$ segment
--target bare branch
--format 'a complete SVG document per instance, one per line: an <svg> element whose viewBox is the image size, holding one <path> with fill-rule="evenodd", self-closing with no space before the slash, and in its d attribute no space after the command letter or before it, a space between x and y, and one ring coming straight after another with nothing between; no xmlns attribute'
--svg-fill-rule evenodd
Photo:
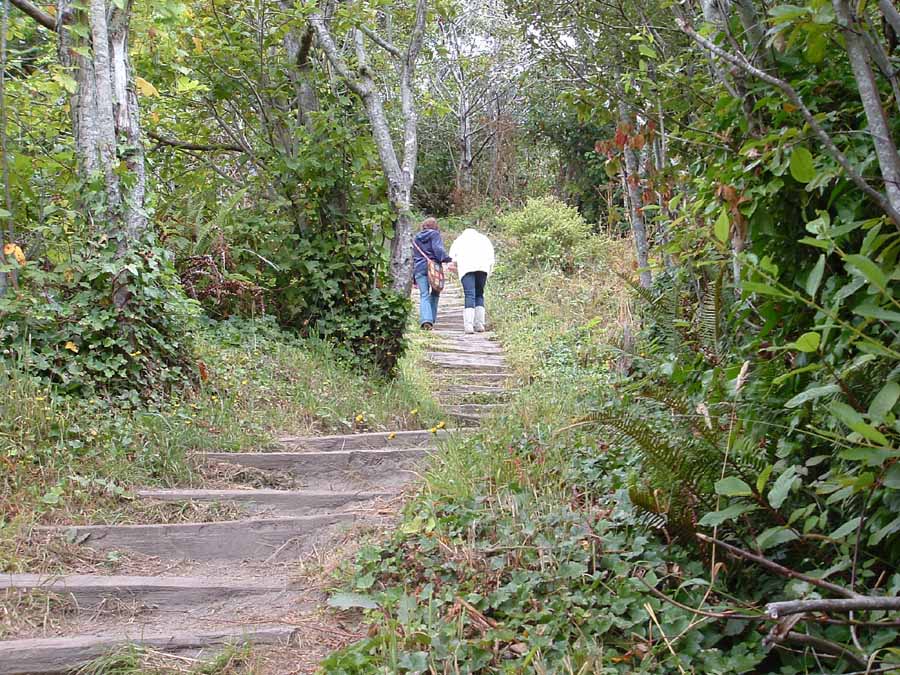
<svg viewBox="0 0 900 675"><path fill-rule="evenodd" d="M894 5L892 0L878 0L878 5L885 19L892 27L897 34L900 35L900 12Z"/></svg>
<svg viewBox="0 0 900 675"><path fill-rule="evenodd" d="M57 26L55 18L38 7L25 0L10 0L11 4L49 30L56 32Z"/></svg>
<svg viewBox="0 0 900 675"><path fill-rule="evenodd" d="M386 51L392 56L398 59L402 58L402 52L395 46L379 36L371 29L361 24L358 29L363 33L377 45Z"/></svg>
<svg viewBox="0 0 900 675"><path fill-rule="evenodd" d="M820 652L846 660L856 667L861 668L867 667L867 661L854 652L838 644L825 639L793 631L789 631L784 637L777 640L778 643L784 641L809 647Z"/></svg>
<svg viewBox="0 0 900 675"><path fill-rule="evenodd" d="M779 575L794 579L798 579L846 598L858 598L863 596L854 592L821 579L814 578L781 565L761 556L754 554L722 541L697 532L696 537L702 541L717 545L733 555L751 561Z"/></svg>
<svg viewBox="0 0 900 675"><path fill-rule="evenodd" d="M773 619L793 614L818 611L825 612L873 611L877 610L900 611L900 598L896 597L863 596L854 598L834 599L818 599L775 602L766 604L766 612Z"/></svg>
<svg viewBox="0 0 900 675"><path fill-rule="evenodd" d="M737 56L725 51L700 34L682 17L675 19L682 31L712 54L726 61L759 79L780 89L798 109L815 135L825 147L828 152L841 166L850 180L867 195L900 227L900 211L894 208L885 196L870 185L853 167L847 158L817 121L797 92L789 83L755 67L742 56Z"/></svg>
<svg viewBox="0 0 900 675"><path fill-rule="evenodd" d="M184 141L168 137L162 136L155 132L147 132L148 137L156 141L160 144L178 149L189 151L211 152L220 151L234 152L245 154L245 148L235 144L201 144Z"/></svg>
<svg viewBox="0 0 900 675"><path fill-rule="evenodd" d="M322 16L318 11L309 15L309 21L315 31L319 44L331 64L352 91L361 97L365 97L369 92L367 88L352 74L347 64L340 55Z"/></svg>

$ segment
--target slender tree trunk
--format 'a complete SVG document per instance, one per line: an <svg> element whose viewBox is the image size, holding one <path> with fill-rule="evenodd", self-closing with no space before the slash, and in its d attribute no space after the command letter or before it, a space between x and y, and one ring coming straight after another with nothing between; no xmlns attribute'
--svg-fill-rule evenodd
<svg viewBox="0 0 900 675"><path fill-rule="evenodd" d="M79 172L84 180L100 179L104 190L103 212L96 214L95 221L105 223L110 235L115 238L120 256L146 231L148 223L144 208L146 181L138 106L127 49L129 20L131 5L127 3L121 8L115 5L108 6L106 0L90 0L85 12L70 0L60 0L58 7L60 23L59 57L62 64L72 70L77 86L70 103L75 144ZM68 27L86 23L90 37L82 38ZM120 179L120 161L124 162L129 174L125 180Z"/></svg>
<svg viewBox="0 0 900 675"><path fill-rule="evenodd" d="M626 142L623 149L624 159L624 181L629 204L631 227L634 239L637 261L640 271L640 284L647 289L652 283L652 275L649 269L649 246L647 236L646 227L641 209L642 199L638 157L634 149L630 147L630 143ZM633 119L629 107L621 95L618 106L620 123L623 129L631 129L633 125Z"/></svg>
<svg viewBox="0 0 900 675"><path fill-rule="evenodd" d="M426 0L417 0L415 22L407 50L403 52L367 29L365 34L393 57L399 72L399 88L403 125L403 145L402 162L398 159L384 110L382 98L375 84L366 54L363 30L356 29L353 34L357 59L356 68L353 72L339 53L322 14L318 12L311 13L309 19L320 45L329 61L340 76L364 104L388 187L388 199L396 215L394 235L391 244L390 270L392 278L392 289L407 296L411 289L413 268L411 194L417 162L417 116L412 85L417 61L424 34L427 6Z"/></svg>
<svg viewBox="0 0 900 675"><path fill-rule="evenodd" d="M128 36L131 2L109 4L104 0L89 0L86 5L67 0L58 0L59 62L71 69L77 86L70 102L78 170L83 181L100 181L103 193L100 208L90 204L86 209L95 222L102 223L111 239L116 242L117 257L124 257L148 229L148 221L144 207L146 181L139 112L128 53ZM125 274L119 274L112 301L120 310L127 304L129 297ZM70 30L77 25L88 28L84 37L84 31ZM128 170L122 176L121 164Z"/></svg>
<svg viewBox="0 0 900 675"><path fill-rule="evenodd" d="M2 21L0 21L0 151L2 166L2 176L4 199L4 207L8 214L9 241L12 242L14 233L13 229L12 208L9 180L9 163L7 147L7 116L5 90L5 80L7 61L8 0L3 0L2 13ZM0 264L4 264L6 260L4 249L4 224L0 221ZM8 284L6 272L0 272L0 296L4 295ZM10 272L10 278L14 276L15 272Z"/></svg>
<svg viewBox="0 0 900 675"><path fill-rule="evenodd" d="M869 132L872 137L882 176L885 182L885 192L889 203L896 210L900 210L900 157L890 131L885 111L882 105L879 91L869 59L865 43L861 35L861 29L847 0L833 0L833 6L845 40L847 51L869 127Z"/></svg>

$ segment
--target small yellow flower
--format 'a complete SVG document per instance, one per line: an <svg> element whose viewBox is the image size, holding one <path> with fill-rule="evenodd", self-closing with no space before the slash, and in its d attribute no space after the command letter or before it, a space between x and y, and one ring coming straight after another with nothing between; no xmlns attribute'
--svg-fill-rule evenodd
<svg viewBox="0 0 900 675"><path fill-rule="evenodd" d="M34 400L38 402L43 401L47 398L43 396L36 396Z"/></svg>
<svg viewBox="0 0 900 675"><path fill-rule="evenodd" d="M365 417L361 414L358 414L355 419L356 419L357 422L363 422L364 418Z"/></svg>
<svg viewBox="0 0 900 675"><path fill-rule="evenodd" d="M143 353L139 350L131 353L130 352L130 356L135 357L137 357L141 355Z"/></svg>
<svg viewBox="0 0 900 675"><path fill-rule="evenodd" d="M433 427L428 430L433 434L436 434L437 432L437 428L435 427Z"/></svg>
<svg viewBox="0 0 900 675"><path fill-rule="evenodd" d="M392 440L397 437L395 432L392 432L388 434L387 438L388 440Z"/></svg>
<svg viewBox="0 0 900 675"><path fill-rule="evenodd" d="M418 413L418 409L416 408L413 409L409 411L410 416L411 415L415 415Z"/></svg>
<svg viewBox="0 0 900 675"><path fill-rule="evenodd" d="M446 425L445 421L440 421L436 426L437 429L443 429Z"/></svg>
<svg viewBox="0 0 900 675"><path fill-rule="evenodd" d="M64 346L65 349L70 351L74 353L78 353L79 352L79 348L78 347L75 343L71 341L67 341Z"/></svg>
<svg viewBox="0 0 900 675"><path fill-rule="evenodd" d="M248 384L248 380L246 379L245 379L241 381L241 384L244 385Z"/></svg>

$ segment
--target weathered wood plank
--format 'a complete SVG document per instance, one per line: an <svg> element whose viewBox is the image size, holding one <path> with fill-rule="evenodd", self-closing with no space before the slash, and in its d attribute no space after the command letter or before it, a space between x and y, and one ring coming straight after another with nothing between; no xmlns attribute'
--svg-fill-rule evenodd
<svg viewBox="0 0 900 675"><path fill-rule="evenodd" d="M338 509L353 503L391 496L397 492L383 491L362 491L346 492L311 490L239 489L217 490L193 489L150 489L137 491L138 498L170 502L232 502L258 509L273 508L281 512L297 515L307 513Z"/></svg>
<svg viewBox="0 0 900 675"><path fill-rule="evenodd" d="M341 490L347 490L347 484L376 485L381 489L406 483L414 477L413 469L430 452L424 448L403 448L387 450L335 450L323 452L200 453L196 455L209 461L230 463L265 470L290 472L309 485L339 485Z"/></svg>
<svg viewBox="0 0 900 675"><path fill-rule="evenodd" d="M67 673L111 652L130 644L137 644L168 653L174 653L204 649L220 649L229 644L239 645L249 642L255 644L275 644L289 642L296 630L289 626L274 626L201 633L170 633L143 635L137 626L132 636L125 632L118 636L86 636L16 640L0 642L0 675L46 675Z"/></svg>
<svg viewBox="0 0 900 675"><path fill-rule="evenodd" d="M420 430L389 432L378 432L310 437L300 436L285 436L278 439L279 444L294 449L304 449L321 452L366 449L411 448L425 448L434 446L436 439L445 438L448 432L441 431L437 436L426 429Z"/></svg>
<svg viewBox="0 0 900 675"><path fill-rule="evenodd" d="M92 610L110 598L125 600L136 599L148 605L165 606L167 610L183 608L233 597L282 592L286 590L284 583L271 583L264 580L238 580L210 577L174 577L82 575L68 575L56 576L33 574L0 574L0 592L28 592L37 590L73 597L80 609Z"/></svg>
<svg viewBox="0 0 900 675"><path fill-rule="evenodd" d="M100 550L128 550L168 559L211 560L250 560L283 559L297 556L309 550L329 528L336 525L353 523L356 515L336 513L323 515L201 523L129 525L114 526L100 525L39 528L65 536L69 540Z"/></svg>

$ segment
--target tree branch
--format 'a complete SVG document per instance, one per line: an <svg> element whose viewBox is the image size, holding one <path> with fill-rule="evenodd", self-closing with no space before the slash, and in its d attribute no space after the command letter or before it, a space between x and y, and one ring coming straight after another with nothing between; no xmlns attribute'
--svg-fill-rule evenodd
<svg viewBox="0 0 900 675"><path fill-rule="evenodd" d="M38 7L25 0L10 0L11 4L49 30L57 33L57 26L55 18Z"/></svg>
<svg viewBox="0 0 900 675"><path fill-rule="evenodd" d="M393 57L398 59L402 58L402 52L394 45L380 37L373 30L361 24L358 29L363 33L377 45L389 53Z"/></svg>
<svg viewBox="0 0 900 675"><path fill-rule="evenodd" d="M678 17L676 21L683 32L712 54L726 61L759 79L780 89L799 110L817 138L822 142L828 152L841 166L850 180L867 195L900 227L900 212L894 208L884 195L871 186L852 166L847 158L835 144L829 135L820 125L794 88L787 82L771 75L757 68L742 58L725 51L695 31L684 18Z"/></svg>
<svg viewBox="0 0 900 675"><path fill-rule="evenodd" d="M872 611L877 610L900 611L900 597L861 596L852 598L836 599L822 599L787 601L769 603L765 606L767 614L774 619L793 614L818 611L825 612Z"/></svg>
<svg viewBox="0 0 900 675"><path fill-rule="evenodd" d="M832 656L846 660L858 668L867 668L867 661L854 652L838 644L825 639L793 631L789 631L783 638L779 638L774 641L778 642L782 642L786 641L795 644L806 646Z"/></svg>
<svg viewBox="0 0 900 675"><path fill-rule="evenodd" d="M812 577L783 566L768 559L744 550L722 541L697 532L696 537L704 542L714 544L721 547L733 555L748 560L782 576L789 578L798 579L846 598L859 598L864 596L832 583Z"/></svg>
<svg viewBox="0 0 900 675"><path fill-rule="evenodd" d="M347 64L341 57L321 13L316 12L309 15L309 21L315 31L318 41L328 60L351 90L363 99L370 93L357 78L353 76Z"/></svg>
<svg viewBox="0 0 900 675"><path fill-rule="evenodd" d="M234 152L244 154L246 150L242 147L234 144L199 144L162 136L152 131L147 132L148 137L156 141L160 144L178 149L189 151L211 152L220 151Z"/></svg>

